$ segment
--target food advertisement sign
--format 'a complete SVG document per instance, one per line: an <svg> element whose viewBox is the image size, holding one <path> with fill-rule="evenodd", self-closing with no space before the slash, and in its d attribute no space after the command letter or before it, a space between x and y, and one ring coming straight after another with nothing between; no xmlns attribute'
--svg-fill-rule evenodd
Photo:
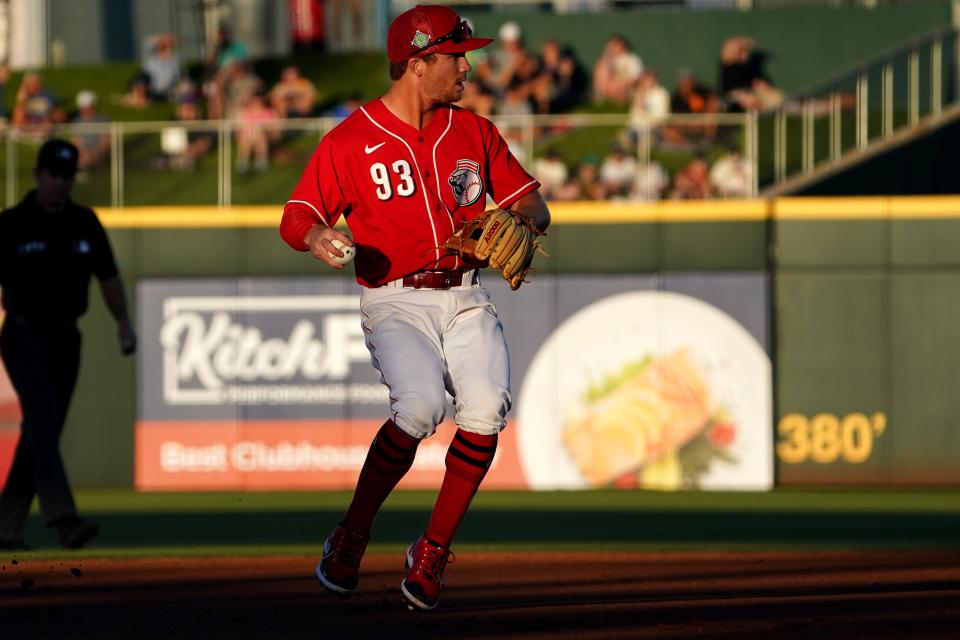
<svg viewBox="0 0 960 640"><path fill-rule="evenodd" d="M485 486L493 488L573 489L603 487L674 489L766 489L772 486L771 382L767 343L766 283L762 274L716 273L604 276L585 275L542 276L514 293L497 278L486 276L510 347L513 408ZM388 397L363 343L357 286L343 278L143 280L138 285L141 349L138 354L138 416L135 441L135 486L144 490L346 488L354 485L371 439L389 413ZM401 488L436 487L443 476L445 452L454 431L452 403L437 434L424 442Z"/></svg>
<svg viewBox="0 0 960 640"><path fill-rule="evenodd" d="M673 292L649 291L618 294L592 304L563 322L540 349L527 372L519 402L519 448L527 481L534 488L596 488L610 485L659 489L769 489L772 477L770 360L760 345L736 320L701 300Z"/></svg>

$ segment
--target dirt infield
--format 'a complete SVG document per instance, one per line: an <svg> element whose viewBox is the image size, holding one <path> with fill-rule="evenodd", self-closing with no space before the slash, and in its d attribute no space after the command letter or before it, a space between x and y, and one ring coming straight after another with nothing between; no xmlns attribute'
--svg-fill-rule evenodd
<svg viewBox="0 0 960 640"><path fill-rule="evenodd" d="M447 587L439 610L431 613L412 613L400 606L398 586L402 576L400 555L370 555L365 559L360 591L343 602L325 593L312 573L316 558L299 556L196 558L38 560L0 556L0 636L7 638L389 638L784 638L956 638L960 627L960 552L833 552L495 553L464 553L447 569Z"/></svg>

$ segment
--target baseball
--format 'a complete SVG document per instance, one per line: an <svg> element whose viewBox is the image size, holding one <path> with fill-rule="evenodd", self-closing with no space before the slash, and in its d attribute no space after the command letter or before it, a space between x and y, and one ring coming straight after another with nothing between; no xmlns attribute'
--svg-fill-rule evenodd
<svg viewBox="0 0 960 640"><path fill-rule="evenodd" d="M344 253L344 257L339 257L334 254L327 252L333 262L337 264L346 264L355 258L356 250L354 245L347 245L338 239L332 239L331 244L336 248Z"/></svg>

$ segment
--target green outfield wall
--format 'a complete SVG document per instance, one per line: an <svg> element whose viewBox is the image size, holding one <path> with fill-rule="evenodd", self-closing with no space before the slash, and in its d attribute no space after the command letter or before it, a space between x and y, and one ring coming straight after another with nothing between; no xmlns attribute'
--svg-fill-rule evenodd
<svg viewBox="0 0 960 640"><path fill-rule="evenodd" d="M956 365L960 358L960 251L960 197L876 197L872 198L787 198L775 200L649 204L571 203L553 205L554 222L546 242L551 257L540 264L543 274L643 274L670 278L670 274L751 273L767 275L768 351L773 364L776 477L778 485L960 485L960 428ZM102 210L135 309L135 282L145 278L186 278L330 275L318 262L286 248L276 231L279 207L224 210L214 208ZM134 361L120 357L112 324L94 286L90 313L82 319L84 346L81 376L63 443L69 471L76 484L87 488L131 485L136 376ZM530 309L530 322L542 322L551 309ZM344 275L344 291L356 287Z"/></svg>

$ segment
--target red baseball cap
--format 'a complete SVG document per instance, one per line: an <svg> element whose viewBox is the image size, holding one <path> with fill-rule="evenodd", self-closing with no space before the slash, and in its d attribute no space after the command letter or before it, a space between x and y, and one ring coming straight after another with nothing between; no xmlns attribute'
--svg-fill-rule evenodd
<svg viewBox="0 0 960 640"><path fill-rule="evenodd" d="M491 43L494 39L473 37L470 26L458 16L454 10L448 7L439 5L418 5L396 17L389 27L387 37L387 55L390 62L400 62L432 53L452 54L465 52L481 48Z"/></svg>

